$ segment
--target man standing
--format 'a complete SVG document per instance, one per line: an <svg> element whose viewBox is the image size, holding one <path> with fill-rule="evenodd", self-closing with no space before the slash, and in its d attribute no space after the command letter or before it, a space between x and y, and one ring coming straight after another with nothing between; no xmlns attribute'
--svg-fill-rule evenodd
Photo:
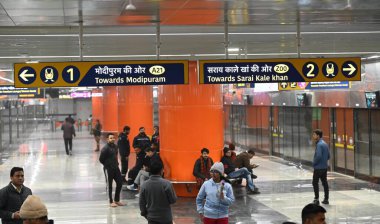
<svg viewBox="0 0 380 224"><path fill-rule="evenodd" d="M94 127L93 132L93 133L96 143L96 148L95 150L96 152L100 150L100 139L102 127L102 125L101 125L99 120L97 118L96 123Z"/></svg>
<svg viewBox="0 0 380 224"><path fill-rule="evenodd" d="M133 143L133 147L135 148L139 148L143 151L147 148L151 146L151 142L149 138L146 134L145 132L145 128L144 127L140 127L139 130L139 134L134 138Z"/></svg>
<svg viewBox="0 0 380 224"><path fill-rule="evenodd" d="M321 202L324 204L329 204L329 188L327 180L328 161L330 157L328 146L324 140L322 138L323 134L321 130L317 129L315 129L312 136L316 144L315 155L314 153L313 164L313 168L314 168L312 185L313 185L315 197L313 203L317 205L319 205L319 180L320 178L324 189L324 200Z"/></svg>
<svg viewBox="0 0 380 224"><path fill-rule="evenodd" d="M122 178L120 170L118 165L118 151L117 147L115 143L115 138L114 134L110 133L107 136L107 143L102 149L100 153L99 161L103 164L104 168L103 167L106 179L106 182L108 190L110 205L110 207L124 206L124 204L120 202L120 194L122 187ZM113 200L112 193L112 185L114 179L116 183L115 196Z"/></svg>
<svg viewBox="0 0 380 224"><path fill-rule="evenodd" d="M125 126L123 129L123 132L119 134L118 141L117 145L118 145L120 155L121 167L121 174L123 178L123 181L125 181L125 178L128 171L128 164L130 152L130 145L129 138L128 136L130 132L130 128L129 126Z"/></svg>
<svg viewBox="0 0 380 224"><path fill-rule="evenodd" d="M171 207L170 205L175 203L177 199L176 195L171 182L162 178L163 166L161 162L154 161L156 162L151 163L150 171L151 173L149 180L145 181L141 186L139 201L141 216L143 216L148 220L148 224L172 224L173 222Z"/></svg>
<svg viewBox="0 0 380 224"><path fill-rule="evenodd" d="M22 224L23 222L20 217L20 213L19 211L23 203L29 195L32 195L32 191L27 187L23 186L24 180L24 173L23 168L19 167L13 167L10 172L10 177L11 181L8 186L5 187L0 190L0 217L2 221L2 224Z"/></svg>
<svg viewBox="0 0 380 224"><path fill-rule="evenodd" d="M74 137L76 136L75 131L73 124L69 121L69 118L66 118L64 123L63 124L62 123L61 130L63 130L63 135L65 146L66 154L68 155L72 155L72 140L74 135Z"/></svg>

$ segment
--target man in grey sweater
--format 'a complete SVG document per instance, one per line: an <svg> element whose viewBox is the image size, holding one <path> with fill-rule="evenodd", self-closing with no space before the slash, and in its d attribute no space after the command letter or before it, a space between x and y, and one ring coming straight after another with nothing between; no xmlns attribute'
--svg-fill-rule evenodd
<svg viewBox="0 0 380 224"><path fill-rule="evenodd" d="M173 204L176 202L177 198L171 182L162 178L163 168L163 164L160 162L152 162L151 164L150 171L151 175L149 179L142 184L140 190L139 202L141 214L143 216L148 220L148 224L172 224L173 220L171 208L171 204Z"/></svg>

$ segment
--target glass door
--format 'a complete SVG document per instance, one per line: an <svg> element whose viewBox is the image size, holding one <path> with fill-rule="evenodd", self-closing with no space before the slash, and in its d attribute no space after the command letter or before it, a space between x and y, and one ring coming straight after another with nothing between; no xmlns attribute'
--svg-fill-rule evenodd
<svg viewBox="0 0 380 224"><path fill-rule="evenodd" d="M334 169L335 171L350 175L354 175L354 166L355 168L354 160L355 162L354 153L354 128L353 109L349 108L336 108L333 113L334 126L333 130L334 140L335 138L334 145Z"/></svg>

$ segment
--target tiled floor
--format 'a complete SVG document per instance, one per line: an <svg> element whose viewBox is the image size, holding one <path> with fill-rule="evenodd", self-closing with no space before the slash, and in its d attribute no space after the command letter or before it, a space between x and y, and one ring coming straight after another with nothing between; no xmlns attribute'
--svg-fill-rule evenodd
<svg viewBox="0 0 380 224"><path fill-rule="evenodd" d="M51 132L47 130L36 130L24 143L18 146L18 150L1 153L0 158L4 162L0 166L0 183L3 188L9 181L9 170L14 166L23 166L25 170L25 185L30 187L34 194L41 196L48 206L49 216L58 224L69 224L84 223L93 224L104 223L112 224L135 223L147 223L139 214L138 199L134 198L135 192L122 191L122 200L128 204L124 207L109 208L105 188L104 174L98 160L98 153L92 152L95 147L94 141L86 131L79 132L74 140L73 157L65 154L61 132ZM300 212L303 206L312 201L313 197L313 190L311 184L312 173L309 169L305 169L289 162L273 157L254 157L255 163L259 163L260 167L256 169L256 174L260 177L256 180L256 184L260 189L261 195L247 196L244 188L235 188L236 203L230 208L230 223L266 223L280 223L289 220L301 223ZM329 182L331 191L330 204L326 206L328 223L380 223L380 186L335 173L329 173ZM174 217L177 224L200 223L195 208L195 200L191 198L180 198L173 208Z"/></svg>

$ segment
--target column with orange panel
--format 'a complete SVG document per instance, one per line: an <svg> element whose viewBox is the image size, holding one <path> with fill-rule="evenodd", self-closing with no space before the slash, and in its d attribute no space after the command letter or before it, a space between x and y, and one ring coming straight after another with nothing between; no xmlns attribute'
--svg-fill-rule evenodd
<svg viewBox="0 0 380 224"><path fill-rule="evenodd" d="M220 161L223 144L223 110L221 89L220 85L198 85L197 62L189 62L189 75L190 77L188 85L173 85L161 86L159 89L159 110L160 132L160 154L165 166L165 178L174 181L180 182L195 181L195 178L192 173L195 161L200 157L202 148L207 148L211 151L209 156L215 161ZM197 192L195 185L191 186L179 183L174 185L177 195L187 197L191 197L196 196Z"/></svg>
<svg viewBox="0 0 380 224"><path fill-rule="evenodd" d="M102 132L105 133L117 133L118 131L118 108L117 91L117 87L113 86L106 86L108 87L103 87L103 120L101 124L102 124Z"/></svg>
<svg viewBox="0 0 380 224"><path fill-rule="evenodd" d="M145 127L146 135L151 136L153 132L153 99L152 86L117 86L118 98L118 114L119 120L118 129L120 133L122 131L124 126L129 126L131 129L129 136L131 147L131 154L129 158L129 168L133 167L135 163L135 154L132 145L134 137L138 134L138 129L141 127Z"/></svg>
<svg viewBox="0 0 380 224"><path fill-rule="evenodd" d="M103 94L102 89L95 89L93 90L92 91L92 122L91 127L94 127L96 121L98 118L100 122L103 123Z"/></svg>

